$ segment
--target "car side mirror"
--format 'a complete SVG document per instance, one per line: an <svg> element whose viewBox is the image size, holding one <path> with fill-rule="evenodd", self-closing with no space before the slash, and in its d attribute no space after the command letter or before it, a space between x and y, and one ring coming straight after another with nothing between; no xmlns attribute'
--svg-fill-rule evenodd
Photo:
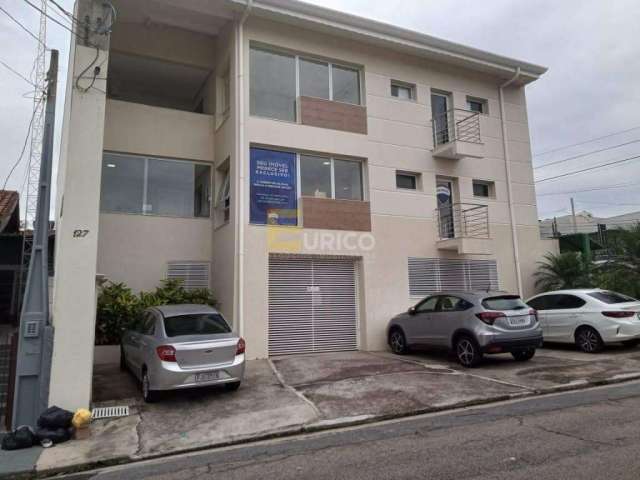
<svg viewBox="0 0 640 480"><path fill-rule="evenodd" d="M416 313L416 309L415 306L411 306L407 311L407 312L409 315L413 315Z"/></svg>

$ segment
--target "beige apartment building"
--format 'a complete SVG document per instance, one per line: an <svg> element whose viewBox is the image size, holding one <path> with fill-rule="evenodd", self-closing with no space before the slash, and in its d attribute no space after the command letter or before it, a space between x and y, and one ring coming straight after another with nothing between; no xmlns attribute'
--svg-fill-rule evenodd
<svg viewBox="0 0 640 480"><path fill-rule="evenodd" d="M542 254L558 249L554 240L540 240L524 87L544 73L545 68L388 25L291 0L113 0L118 13L110 34L96 32L72 40L58 183L56 266L53 317L55 331L50 402L70 408L90 403L97 277L127 284L135 290L153 289L164 278L183 278L188 288L206 286L214 290L221 311L246 340L249 359L281 354L385 349L387 320L423 296L439 289L500 289L529 296L534 290L532 275ZM101 2L78 0L76 15L109 18Z"/></svg>

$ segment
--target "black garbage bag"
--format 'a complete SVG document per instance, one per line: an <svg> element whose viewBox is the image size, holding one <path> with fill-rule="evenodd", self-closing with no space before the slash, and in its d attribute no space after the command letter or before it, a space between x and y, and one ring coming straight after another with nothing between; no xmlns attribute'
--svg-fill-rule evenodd
<svg viewBox="0 0 640 480"><path fill-rule="evenodd" d="M46 439L51 440L52 444L62 443L70 440L73 434L73 427L69 427L65 428L39 428L36 432L36 436L39 443Z"/></svg>
<svg viewBox="0 0 640 480"><path fill-rule="evenodd" d="M37 443L37 439L31 428L27 426L22 426L5 435L2 439L1 448L4 450L15 450L29 448Z"/></svg>
<svg viewBox="0 0 640 480"><path fill-rule="evenodd" d="M37 423L39 428L42 428L52 430L69 428L71 426L71 422L73 418L73 413L69 411L60 408L56 406L52 406L45 410L40 416Z"/></svg>

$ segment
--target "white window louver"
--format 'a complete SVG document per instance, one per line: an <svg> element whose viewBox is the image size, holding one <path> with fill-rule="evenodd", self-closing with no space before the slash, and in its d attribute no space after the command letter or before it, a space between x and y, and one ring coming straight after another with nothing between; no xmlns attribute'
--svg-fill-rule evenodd
<svg viewBox="0 0 640 480"><path fill-rule="evenodd" d="M331 257L315 257L270 255L269 263L269 355L329 352L356 350L358 346L357 339L358 317L357 271L354 259Z"/></svg>
<svg viewBox="0 0 640 480"><path fill-rule="evenodd" d="M495 260L447 259L435 258L422 258L410 257L408 261L409 273L409 292L411 297L423 297L432 293L445 290L498 290L499 286L497 270L497 264Z"/></svg>
<svg viewBox="0 0 640 480"><path fill-rule="evenodd" d="M168 262L167 279L172 280L174 279L181 280L185 289L189 290L209 288L210 264L209 262Z"/></svg>

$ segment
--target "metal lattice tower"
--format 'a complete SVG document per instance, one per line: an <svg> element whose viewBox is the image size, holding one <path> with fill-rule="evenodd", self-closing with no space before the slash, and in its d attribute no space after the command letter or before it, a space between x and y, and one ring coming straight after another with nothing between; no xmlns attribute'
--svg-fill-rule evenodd
<svg viewBox="0 0 640 480"><path fill-rule="evenodd" d="M34 94L34 116L31 130L29 159L26 183L26 189L24 195L24 213L22 259L18 292L18 306L21 306L33 245L33 230L37 207L38 198L44 122L46 87L46 44L47 0L41 0L40 7L42 11L40 16L37 49L32 80L36 86Z"/></svg>

